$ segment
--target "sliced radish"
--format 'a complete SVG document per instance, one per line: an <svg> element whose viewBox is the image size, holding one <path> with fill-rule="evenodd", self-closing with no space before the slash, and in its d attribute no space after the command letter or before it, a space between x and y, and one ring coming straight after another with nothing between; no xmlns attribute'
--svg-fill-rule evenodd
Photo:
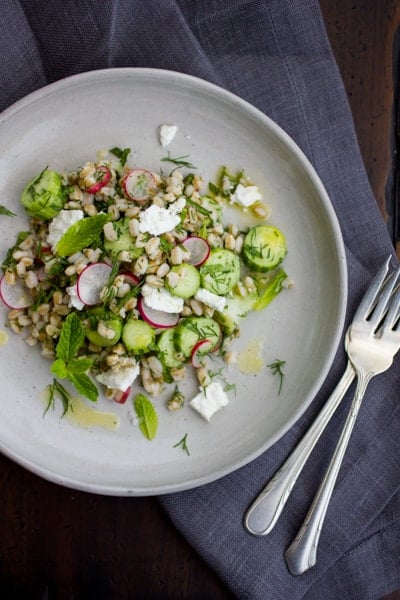
<svg viewBox="0 0 400 600"><path fill-rule="evenodd" d="M79 275L77 281L77 294L80 301L86 305L97 305L101 300L100 294L103 288L108 284L112 269L110 265L104 262L97 262L99 263L90 264L84 268L82 272Z"/></svg>
<svg viewBox="0 0 400 600"><path fill-rule="evenodd" d="M23 309L27 308L33 304L33 298L29 291L24 284L22 280L17 278L16 282L12 285L6 281L5 275L2 275L0 282L0 296L4 304L11 309Z"/></svg>
<svg viewBox="0 0 400 600"><path fill-rule="evenodd" d="M127 401L131 392L131 386L124 391L118 390L117 390L115 394L113 399L116 403L123 404Z"/></svg>
<svg viewBox="0 0 400 600"><path fill-rule="evenodd" d="M202 366L201 360L209 351L213 350L213 346L211 340L207 339L203 339L196 343L192 350L191 355L191 363L194 368L198 368Z"/></svg>
<svg viewBox="0 0 400 600"><path fill-rule="evenodd" d="M139 284L140 283L140 279L137 276L130 272L124 272L119 275L122 275L124 279L124 283L127 283L133 286L135 286Z"/></svg>
<svg viewBox="0 0 400 600"><path fill-rule="evenodd" d="M150 171L143 169L132 169L124 176L121 183L127 198L140 204L145 203L148 199L150 193L156 189L156 182L154 176Z"/></svg>
<svg viewBox="0 0 400 600"><path fill-rule="evenodd" d="M102 166L97 167L95 171L95 175L94 175L96 182L91 186L85 189L86 193L94 194L98 193L103 187L107 185L111 178L111 172L109 168L104 165L100 165Z"/></svg>
<svg viewBox="0 0 400 600"><path fill-rule="evenodd" d="M138 301L138 308L139 312L143 319L149 323L153 327L161 329L165 329L173 327L178 323L180 317L179 313L169 313L151 308L152 307L147 306L143 298L139 296Z"/></svg>
<svg viewBox="0 0 400 600"><path fill-rule="evenodd" d="M206 261L209 256L210 252L210 247L207 241L203 238L196 236L190 236L183 241L182 244L190 253L190 257L187 262L192 265L196 267L202 265Z"/></svg>

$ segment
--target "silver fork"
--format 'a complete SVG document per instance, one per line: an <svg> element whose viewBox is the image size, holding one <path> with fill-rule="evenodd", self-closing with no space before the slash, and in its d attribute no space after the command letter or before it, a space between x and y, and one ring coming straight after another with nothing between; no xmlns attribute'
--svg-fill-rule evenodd
<svg viewBox="0 0 400 600"><path fill-rule="evenodd" d="M338 443L325 475L303 524L294 540L285 553L286 562L291 573L295 575L302 574L316 563L318 543L325 516L343 458L367 387L372 377L385 371L392 365L393 359L400 347L400 289L395 290L400 277L399 267L379 295L381 287L366 294L357 311L347 336L345 345L348 356L355 370L358 380L354 397Z"/></svg>
<svg viewBox="0 0 400 600"><path fill-rule="evenodd" d="M349 359L345 372L331 395L324 405L314 422L289 456L252 503L246 512L244 518L244 525L249 532L257 536L267 535L274 527L306 462L324 430L340 403L350 385L355 377L355 371ZM371 310L371 302L378 297L379 293L387 282L387 276L391 258L390 255L372 281L353 320L352 325L347 329L345 345L349 336L350 328L359 319L364 320Z"/></svg>

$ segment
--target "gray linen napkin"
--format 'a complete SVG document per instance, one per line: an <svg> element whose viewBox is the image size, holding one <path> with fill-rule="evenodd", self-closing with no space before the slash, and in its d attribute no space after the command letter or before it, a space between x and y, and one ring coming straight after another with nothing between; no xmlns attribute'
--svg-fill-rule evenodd
<svg viewBox="0 0 400 600"><path fill-rule="evenodd" d="M314 165L326 187L340 221L347 252L349 279L348 319L373 274L392 248L385 226L373 198L362 163L343 86L327 39L317 0L102 0L47 0L0 0L1 13L0 28L0 110L42 85L72 74L104 67L139 66L165 68L193 74L223 86L255 105L278 123L293 137ZM265 538L252 538L242 527L243 511L295 445L329 395L344 368L345 358L341 348L325 384L307 412L280 441L249 465L207 486L159 499L172 520L208 564L216 570L237 597L261 600L331 599L374 600L400 586L400 469L399 357L390 371L372 381L339 476L321 537L317 566L301 577L292 577L287 569L282 555L300 526L337 440L337 428L344 422L346 407L342 405L307 465L274 531Z"/></svg>

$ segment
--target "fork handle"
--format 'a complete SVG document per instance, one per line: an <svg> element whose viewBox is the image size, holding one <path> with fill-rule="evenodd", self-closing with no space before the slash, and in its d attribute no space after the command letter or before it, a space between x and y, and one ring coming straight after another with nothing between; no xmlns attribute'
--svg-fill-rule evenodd
<svg viewBox="0 0 400 600"><path fill-rule="evenodd" d="M290 455L250 506L244 516L244 525L250 533L260 536L268 534L274 527L282 511L296 481L306 462L317 442L353 380L355 376L355 372L350 362L348 362L345 372L331 395L307 432Z"/></svg>
<svg viewBox="0 0 400 600"><path fill-rule="evenodd" d="M320 534L339 471L360 407L367 386L371 378L370 374L359 375L356 391L340 437L325 475L322 481L307 515L297 535L285 553L285 558L290 572L294 575L299 575L315 565Z"/></svg>

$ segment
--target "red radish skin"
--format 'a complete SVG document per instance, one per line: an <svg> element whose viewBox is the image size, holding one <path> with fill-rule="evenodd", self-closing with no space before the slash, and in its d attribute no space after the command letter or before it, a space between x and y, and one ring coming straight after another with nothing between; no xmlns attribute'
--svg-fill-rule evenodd
<svg viewBox="0 0 400 600"><path fill-rule="evenodd" d="M174 327L178 322L180 317L179 313L168 313L151 308L146 305L142 297L139 297L137 306L140 314L142 318L152 326L158 329L165 329Z"/></svg>
<svg viewBox="0 0 400 600"><path fill-rule="evenodd" d="M210 247L208 243L205 239L198 236L190 236L183 241L182 244L190 253L190 257L187 262L192 265L196 267L200 266L206 261L209 256L210 252Z"/></svg>
<svg viewBox="0 0 400 600"><path fill-rule="evenodd" d="M212 342L208 339L203 339L196 343L192 351L191 356L191 363L194 368L200 368L202 365L201 359L205 356L212 347Z"/></svg>
<svg viewBox="0 0 400 600"><path fill-rule="evenodd" d="M149 192L156 188L156 182L154 176L150 171L143 169L132 169L126 174L122 180L122 187L128 199L139 204L143 204L148 201ZM147 183L147 185L138 185L138 179L142 176Z"/></svg>
<svg viewBox="0 0 400 600"><path fill-rule="evenodd" d="M127 283L134 286L138 285L140 283L140 279L135 275L132 273L128 272L124 272L120 274L122 275L124 279L124 283Z"/></svg>
<svg viewBox="0 0 400 600"><path fill-rule="evenodd" d="M100 295L102 290L107 284L111 274L112 268L108 263L102 262L97 262L99 263L90 264L83 269L79 275L77 281L77 294L80 301L84 304L89 306L93 306L97 304L101 301Z"/></svg>
<svg viewBox="0 0 400 600"><path fill-rule="evenodd" d="M3 275L0 280L0 295L1 299L6 306L11 309L21 310L27 308L33 304L33 298L21 280L17 279L14 285L10 285L7 281L5 275Z"/></svg>
<svg viewBox="0 0 400 600"><path fill-rule="evenodd" d="M102 165L96 168L96 179L97 179L96 183L86 189L85 191L90 194L96 194L104 187L108 184L111 178L111 171L106 165Z"/></svg>
<svg viewBox="0 0 400 600"><path fill-rule="evenodd" d="M114 402L121 404L124 404L127 400L128 399L131 392L132 387L128 387L125 391L118 390L115 394L113 400L114 398Z"/></svg>

